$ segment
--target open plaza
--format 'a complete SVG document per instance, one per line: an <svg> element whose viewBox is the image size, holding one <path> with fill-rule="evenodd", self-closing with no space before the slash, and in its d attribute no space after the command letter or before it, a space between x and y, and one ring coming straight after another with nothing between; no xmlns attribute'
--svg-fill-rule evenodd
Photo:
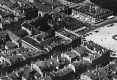
<svg viewBox="0 0 117 80"><path fill-rule="evenodd" d="M104 47L105 47L111 50L116 51L117 54L117 23L112 23L114 24L110 24L97 29L87 33L86 35L85 33L86 37L85 36L86 40L91 40L103 46Z"/></svg>

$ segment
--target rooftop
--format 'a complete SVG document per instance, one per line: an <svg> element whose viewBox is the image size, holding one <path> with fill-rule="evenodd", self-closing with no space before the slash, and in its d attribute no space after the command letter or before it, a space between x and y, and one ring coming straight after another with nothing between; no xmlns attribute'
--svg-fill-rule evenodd
<svg viewBox="0 0 117 80"><path fill-rule="evenodd" d="M73 32L66 29L63 29L59 30L56 32L62 35L71 39L72 40L74 40L80 37L78 34L76 34Z"/></svg>
<svg viewBox="0 0 117 80"><path fill-rule="evenodd" d="M34 2L33 5L39 10L43 12L46 12L52 10L51 6L49 6L45 5L40 2Z"/></svg>
<svg viewBox="0 0 117 80"><path fill-rule="evenodd" d="M37 48L40 49L40 46L38 42L33 39L29 37L24 37L23 40Z"/></svg>
<svg viewBox="0 0 117 80"><path fill-rule="evenodd" d="M85 3L85 5L83 5L79 8L77 10L77 7L73 9L80 12L86 14L95 18L100 15L104 14L108 12L108 13L111 12L110 10L103 8L92 3Z"/></svg>

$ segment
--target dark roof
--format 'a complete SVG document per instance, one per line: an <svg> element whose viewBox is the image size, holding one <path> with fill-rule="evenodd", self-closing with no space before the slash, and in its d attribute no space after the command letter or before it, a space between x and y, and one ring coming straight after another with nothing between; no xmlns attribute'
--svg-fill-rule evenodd
<svg viewBox="0 0 117 80"><path fill-rule="evenodd" d="M82 56L84 56L86 54L85 51L89 51L84 47L81 47L73 49Z"/></svg>
<svg viewBox="0 0 117 80"><path fill-rule="evenodd" d="M72 62L72 64L76 69L81 67L78 67L83 64L82 62L78 61L74 62Z"/></svg>
<svg viewBox="0 0 117 80"><path fill-rule="evenodd" d="M14 48L17 46L16 44L9 41L8 42L7 40L6 45L9 49L13 49Z"/></svg>
<svg viewBox="0 0 117 80"><path fill-rule="evenodd" d="M17 36L17 35L13 33L14 32L10 30L6 30L6 31L10 37L11 38L16 41L19 42L20 42L20 40L21 38Z"/></svg>
<svg viewBox="0 0 117 80"><path fill-rule="evenodd" d="M1 77L0 79L5 80L12 80L6 76L5 77Z"/></svg>
<svg viewBox="0 0 117 80"><path fill-rule="evenodd" d="M56 4L57 0L53 1L49 0L39 0L42 2L50 6L52 6L56 7L60 5L61 4L57 3ZM56 1L56 2L55 3L55 1Z"/></svg>
<svg viewBox="0 0 117 80"><path fill-rule="evenodd" d="M27 72L31 72L32 71L30 66L26 66L22 68L25 70L23 71Z"/></svg>
<svg viewBox="0 0 117 80"><path fill-rule="evenodd" d="M48 60L47 60L46 64L52 66L56 66L54 67L59 66L59 61L58 63L57 58L53 58ZM49 63L52 62L52 64Z"/></svg>
<svg viewBox="0 0 117 80"><path fill-rule="evenodd" d="M24 4L30 3L28 1L24 0L15 0L20 2Z"/></svg>
<svg viewBox="0 0 117 80"><path fill-rule="evenodd" d="M49 38L49 34L47 33L43 33L39 35L38 34L37 39L40 41L42 41L42 39L45 40Z"/></svg>
<svg viewBox="0 0 117 80"><path fill-rule="evenodd" d="M78 38L80 37L64 29L60 29L62 30L58 30L57 32L73 40Z"/></svg>
<svg viewBox="0 0 117 80"><path fill-rule="evenodd" d="M15 80L15 79L19 77L16 75L16 72L13 72L8 75L11 79Z"/></svg>
<svg viewBox="0 0 117 80"><path fill-rule="evenodd" d="M27 31L23 29L20 29L13 32L18 36L23 37L28 35L28 32Z"/></svg>
<svg viewBox="0 0 117 80"><path fill-rule="evenodd" d="M48 75L47 77L44 77L40 80L52 80Z"/></svg>
<svg viewBox="0 0 117 80"><path fill-rule="evenodd" d="M38 42L33 39L29 37L24 37L23 40L35 47L39 49L40 49L40 46Z"/></svg>
<svg viewBox="0 0 117 80"><path fill-rule="evenodd" d="M24 72L22 76L27 79L28 77L29 79L30 74L28 74L32 71L30 67L29 68L28 66L23 68L24 70Z"/></svg>
<svg viewBox="0 0 117 80"><path fill-rule="evenodd" d="M40 54L35 51L30 51L26 53L28 53L28 55L29 55L33 58L37 56L42 55Z"/></svg>
<svg viewBox="0 0 117 80"><path fill-rule="evenodd" d="M108 80L110 79L106 76L105 76L101 79L104 80Z"/></svg>
<svg viewBox="0 0 117 80"><path fill-rule="evenodd" d="M32 25L27 23L23 23L22 26L30 30L34 28L34 26L32 26Z"/></svg>
<svg viewBox="0 0 117 80"><path fill-rule="evenodd" d="M16 55L7 57L7 59L9 59L11 63L12 64L16 63L18 59L18 56L14 56Z"/></svg>
<svg viewBox="0 0 117 80"><path fill-rule="evenodd" d="M65 57L59 57L59 61L61 65L62 64L70 63L70 61Z"/></svg>
<svg viewBox="0 0 117 80"><path fill-rule="evenodd" d="M48 11L52 9L51 6L49 6L45 5L40 2L34 2L33 5L39 10L43 12L44 12Z"/></svg>
<svg viewBox="0 0 117 80"><path fill-rule="evenodd" d="M0 15L3 17L10 17L11 16L12 18L13 14L10 12L11 13L4 12L0 12ZM4 8L4 10L5 10L5 9Z"/></svg>
<svg viewBox="0 0 117 80"><path fill-rule="evenodd" d="M117 63L115 64L113 64L110 68L111 70L116 71L117 71Z"/></svg>
<svg viewBox="0 0 117 80"><path fill-rule="evenodd" d="M86 14L95 18L98 16L102 15L106 13L110 13L111 12L112 13L110 10L106 9L91 3L86 3L86 4L82 6L79 8L75 8L73 9L77 10L82 13ZM105 14L104 16L106 16Z"/></svg>
<svg viewBox="0 0 117 80"><path fill-rule="evenodd" d="M4 31L0 31L0 37L5 37L6 32Z"/></svg>
<svg viewBox="0 0 117 80"><path fill-rule="evenodd" d="M34 6L30 3L29 3L25 4L26 5L22 8L28 9L33 7Z"/></svg>
<svg viewBox="0 0 117 80"><path fill-rule="evenodd" d="M30 58L29 55L24 52L20 52L22 53L18 53L20 54L26 59Z"/></svg>
<svg viewBox="0 0 117 80"><path fill-rule="evenodd" d="M52 48L57 46L61 44L62 44L62 40L64 39L58 36L54 36L56 37L52 37L44 41L43 41L40 43L41 47L46 47L44 46L50 45ZM55 46L52 45L54 45L53 42L55 42ZM60 44L60 42L61 42L61 43ZM56 44L57 43L59 44Z"/></svg>
<svg viewBox="0 0 117 80"><path fill-rule="evenodd" d="M72 72L72 69L67 67L63 69L56 72L56 75L59 77L63 77L68 74Z"/></svg>
<svg viewBox="0 0 117 80"><path fill-rule="evenodd" d="M38 78L42 77L41 76L37 71L34 75L35 76Z"/></svg>
<svg viewBox="0 0 117 80"><path fill-rule="evenodd" d="M67 26L74 26L76 24L78 24L78 23L83 25L83 23L82 22L75 19L71 17L65 17L64 21L65 21ZM78 26L79 26L80 25L78 25Z"/></svg>

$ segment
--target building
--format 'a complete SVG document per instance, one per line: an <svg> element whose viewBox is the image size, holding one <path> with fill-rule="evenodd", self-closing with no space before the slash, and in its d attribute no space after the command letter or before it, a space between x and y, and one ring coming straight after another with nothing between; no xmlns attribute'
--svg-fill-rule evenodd
<svg viewBox="0 0 117 80"><path fill-rule="evenodd" d="M85 34L83 34L87 37L83 37L88 41L90 41L90 40L108 49L112 51L112 53L111 57L116 57L116 53L117 49L116 47L117 45L116 44L117 42L114 37L116 36L116 31L117 27L116 29L116 23L112 24L110 24L105 26L89 32ZM109 43L110 42L112 43Z"/></svg>
<svg viewBox="0 0 117 80"><path fill-rule="evenodd" d="M9 30L5 31L7 32L12 42L13 43L14 43L19 47L21 47L21 38L18 36L13 32Z"/></svg>
<svg viewBox="0 0 117 80"><path fill-rule="evenodd" d="M74 32L78 32L83 30L86 29L85 24L78 20L69 16L62 12L60 13L52 14L52 18L49 22L49 25L52 25L50 26L56 30L62 29L65 28Z"/></svg>
<svg viewBox="0 0 117 80"><path fill-rule="evenodd" d="M40 32L39 31L39 30L30 24L29 24L25 22L21 24L21 29L26 30L30 36L35 35Z"/></svg>
<svg viewBox="0 0 117 80"><path fill-rule="evenodd" d="M47 12L53 9L52 8L52 7L48 5L44 4L41 3L43 2L37 1L36 0L33 4L38 10L38 16L42 16Z"/></svg>
<svg viewBox="0 0 117 80"><path fill-rule="evenodd" d="M108 17L113 15L113 12L107 9L102 8L92 3L84 3L86 4L79 7L75 7L73 10L73 12L71 16L85 23L94 24L99 23L103 21L108 19Z"/></svg>
<svg viewBox="0 0 117 80"><path fill-rule="evenodd" d="M24 14L26 17L26 19L29 19L33 18L38 17L38 9L36 7L29 3L25 4L25 6L23 8Z"/></svg>
<svg viewBox="0 0 117 80"><path fill-rule="evenodd" d="M66 28L72 31L77 33L78 32L82 31L86 29L85 24L80 21L77 20L77 19L70 17L66 17L64 20L66 24L65 28Z"/></svg>
<svg viewBox="0 0 117 80"><path fill-rule="evenodd" d="M92 67L97 67L102 66L109 63L110 61L110 52L111 54L110 50L107 49L91 41L90 41L86 43L85 47L90 51L92 52L88 53L88 56L84 57L84 59L92 63ZM90 53L91 53L91 54L90 55Z"/></svg>
<svg viewBox="0 0 117 80"><path fill-rule="evenodd" d="M54 56L60 55L60 53L65 51L68 50L71 46L71 41L69 39L65 39L59 36L54 36L56 37L53 37L41 42L40 45L42 49L46 49L48 51ZM49 56L49 55L48 54L48 56Z"/></svg>
<svg viewBox="0 0 117 80"><path fill-rule="evenodd" d="M70 80L71 79L74 72L72 69L72 67L71 69L68 65L68 67L66 67L62 69L57 71L56 74L56 80L67 80L65 79Z"/></svg>
<svg viewBox="0 0 117 80"><path fill-rule="evenodd" d="M68 39L73 42L71 44L73 49L74 48L75 48L81 45L81 36L75 33L74 32L67 29L62 29L57 31L54 33L58 36L62 37L66 39Z"/></svg>
<svg viewBox="0 0 117 80"><path fill-rule="evenodd" d="M24 37L21 41L21 43L22 47L27 48L38 51L40 51L41 48L40 47L39 43L37 41L30 37Z"/></svg>
<svg viewBox="0 0 117 80"><path fill-rule="evenodd" d="M73 61L79 60L79 56L76 52L70 51L65 51L67 52L63 52L61 55L61 57L65 57L71 62L75 62Z"/></svg>
<svg viewBox="0 0 117 80"><path fill-rule="evenodd" d="M42 32L42 33L32 36L32 38L40 42L44 41L50 38L52 38L52 36L48 33Z"/></svg>

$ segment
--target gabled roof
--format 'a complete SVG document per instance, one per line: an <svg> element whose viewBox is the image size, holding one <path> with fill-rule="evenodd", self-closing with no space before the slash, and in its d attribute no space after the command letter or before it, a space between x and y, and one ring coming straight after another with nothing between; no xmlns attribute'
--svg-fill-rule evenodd
<svg viewBox="0 0 117 80"><path fill-rule="evenodd" d="M20 54L26 59L30 58L30 56L24 52L20 52L22 53L18 53Z"/></svg>
<svg viewBox="0 0 117 80"><path fill-rule="evenodd" d="M23 40L35 47L39 49L40 49L40 46L38 42L33 39L29 37L24 37Z"/></svg>
<svg viewBox="0 0 117 80"><path fill-rule="evenodd" d="M25 22L21 25L24 27L28 29L33 29L34 27L34 26Z"/></svg>
<svg viewBox="0 0 117 80"><path fill-rule="evenodd" d="M15 35L12 31L9 30L6 30L6 31L10 37L11 38L16 41L18 42L21 38L17 36L16 37L16 33Z"/></svg>
<svg viewBox="0 0 117 80"><path fill-rule="evenodd" d="M80 47L78 48L73 49L79 54L82 56L84 56L86 53L87 52L89 51L84 47Z"/></svg>

